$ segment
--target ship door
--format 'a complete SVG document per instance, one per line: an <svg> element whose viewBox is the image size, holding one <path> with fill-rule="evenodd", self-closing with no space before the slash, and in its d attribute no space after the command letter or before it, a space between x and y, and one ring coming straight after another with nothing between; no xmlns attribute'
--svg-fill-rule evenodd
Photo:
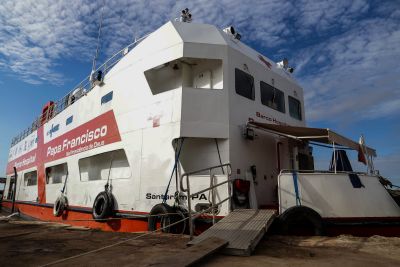
<svg viewBox="0 0 400 267"><path fill-rule="evenodd" d="M12 200L13 199L14 191L15 176L11 176L10 179L9 185L8 187L8 191L7 198L8 200Z"/></svg>
<svg viewBox="0 0 400 267"><path fill-rule="evenodd" d="M282 151L282 147L283 143L279 141L276 144L276 150L277 158L276 156L277 162L276 161L277 168L277 170L278 176L279 174L282 169L281 157Z"/></svg>

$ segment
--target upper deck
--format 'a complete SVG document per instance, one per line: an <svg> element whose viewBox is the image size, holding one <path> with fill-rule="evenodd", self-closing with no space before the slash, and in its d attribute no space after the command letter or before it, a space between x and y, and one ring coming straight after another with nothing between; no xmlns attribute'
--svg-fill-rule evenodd
<svg viewBox="0 0 400 267"><path fill-rule="evenodd" d="M231 72L239 69L256 77L253 81L253 102L249 102L244 98L227 104L230 106L235 105L239 102L247 101L246 105L261 105L263 96L259 94L262 80L265 84L271 86L288 96L294 91L302 105L302 90L297 84L290 73L277 66L274 62L223 31L211 25L191 23L168 22L159 29L149 35L126 47L114 55L96 70L102 72L102 78L107 84L107 79L120 70L141 63L140 68L143 72L147 82L146 86L150 89L152 94L156 95L171 89L179 88L208 88L217 90L235 86L235 74ZM14 158L22 153L14 153L22 149L12 148L25 139L29 146L23 145L22 152L28 152L30 147L34 147L37 138L36 131L41 125L50 124L61 113L75 103L83 96L90 95L99 84L92 81L89 75L61 99L53 104L44 112L25 130L11 141L10 159ZM272 118L259 108L254 112L254 116L274 122L288 123L286 119L281 119L285 116L290 118L288 110L280 111L278 102L274 105L266 102L262 106L268 106L273 111L279 110L277 115L278 119ZM203 105L198 92L192 90L186 98L186 102L199 100L199 105ZM301 108L300 121L304 125L304 108ZM169 76L168 71L175 70L175 64L179 70ZM288 107L288 101L285 97L283 105L284 109ZM167 65L171 67L163 74L162 68ZM227 96L218 92L221 101ZM186 66L191 66L192 71L188 74ZM212 72L205 71L200 66L204 66ZM268 72L268 78L260 78ZM192 117L188 116L186 121L191 121ZM190 114L190 107L185 111ZM203 116L210 117L210 113ZM162 84L162 90L158 89ZM296 118L292 122L297 123ZM242 61L248 62L243 65ZM236 95L241 93L236 91Z"/></svg>

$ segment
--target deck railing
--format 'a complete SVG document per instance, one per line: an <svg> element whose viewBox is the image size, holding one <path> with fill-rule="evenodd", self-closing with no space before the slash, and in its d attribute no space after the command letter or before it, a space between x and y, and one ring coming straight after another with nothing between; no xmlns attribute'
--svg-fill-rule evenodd
<svg viewBox="0 0 400 267"><path fill-rule="evenodd" d="M15 145L37 129L44 124L71 105L77 101L83 96L93 89L95 86L92 81L92 77L93 73L102 72L103 78L111 69L114 66L130 51L139 43L149 35L145 35L122 49L116 53L108 59L92 73L89 75L73 88L70 92L60 99L52 104L47 110L33 121L31 125L19 134L13 138L11 142L11 146Z"/></svg>
<svg viewBox="0 0 400 267"><path fill-rule="evenodd" d="M338 171L322 170L300 170L286 169L282 169L280 173L280 174L298 172L296 173L305 174L350 174L365 175L372 176L376 176L378 175L369 174L365 172L347 171Z"/></svg>

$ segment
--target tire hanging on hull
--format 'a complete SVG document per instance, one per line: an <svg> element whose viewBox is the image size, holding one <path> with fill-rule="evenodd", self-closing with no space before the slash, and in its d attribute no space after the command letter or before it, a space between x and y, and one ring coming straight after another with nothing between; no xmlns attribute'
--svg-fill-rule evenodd
<svg viewBox="0 0 400 267"><path fill-rule="evenodd" d="M155 231L161 228L161 231L165 233L183 234L186 230L186 222L185 217L186 219L185 213L181 209L176 207L172 207L165 203L160 203L151 208L150 215L148 219L148 231ZM182 221L181 223L177 223L178 221Z"/></svg>
<svg viewBox="0 0 400 267"><path fill-rule="evenodd" d="M93 219L101 221L113 215L115 199L112 193L111 194L112 189L112 185L110 183L110 178L112 166L114 158L114 151L111 156L110 164L108 172L107 182L105 185L105 190L101 192L97 195L93 204L92 213L92 215Z"/></svg>
<svg viewBox="0 0 400 267"><path fill-rule="evenodd" d="M102 220L107 218L113 215L114 199L112 193L106 191L102 191L97 195L93 205L92 214L93 219L98 220Z"/></svg>
<svg viewBox="0 0 400 267"><path fill-rule="evenodd" d="M67 210L68 206L68 200L64 192L65 192L67 180L68 180L68 171L67 171L63 187L61 191L61 194L56 200L53 207L53 214L55 217L59 217Z"/></svg>
<svg viewBox="0 0 400 267"><path fill-rule="evenodd" d="M67 197L63 194L61 194L56 200L53 207L53 215L56 217L60 217L64 212L67 209L68 205L68 201Z"/></svg>

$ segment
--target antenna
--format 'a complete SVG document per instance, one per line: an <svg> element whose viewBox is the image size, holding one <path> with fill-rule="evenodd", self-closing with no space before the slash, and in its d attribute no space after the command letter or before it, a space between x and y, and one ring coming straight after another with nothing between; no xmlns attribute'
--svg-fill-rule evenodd
<svg viewBox="0 0 400 267"><path fill-rule="evenodd" d="M103 12L105 4L105 0L103 0L103 5L101 9L101 14L99 28L98 30L97 45L95 56L93 60L91 77L96 69L96 63L98 56L100 48L100 41L101 33L103 18Z"/></svg>

